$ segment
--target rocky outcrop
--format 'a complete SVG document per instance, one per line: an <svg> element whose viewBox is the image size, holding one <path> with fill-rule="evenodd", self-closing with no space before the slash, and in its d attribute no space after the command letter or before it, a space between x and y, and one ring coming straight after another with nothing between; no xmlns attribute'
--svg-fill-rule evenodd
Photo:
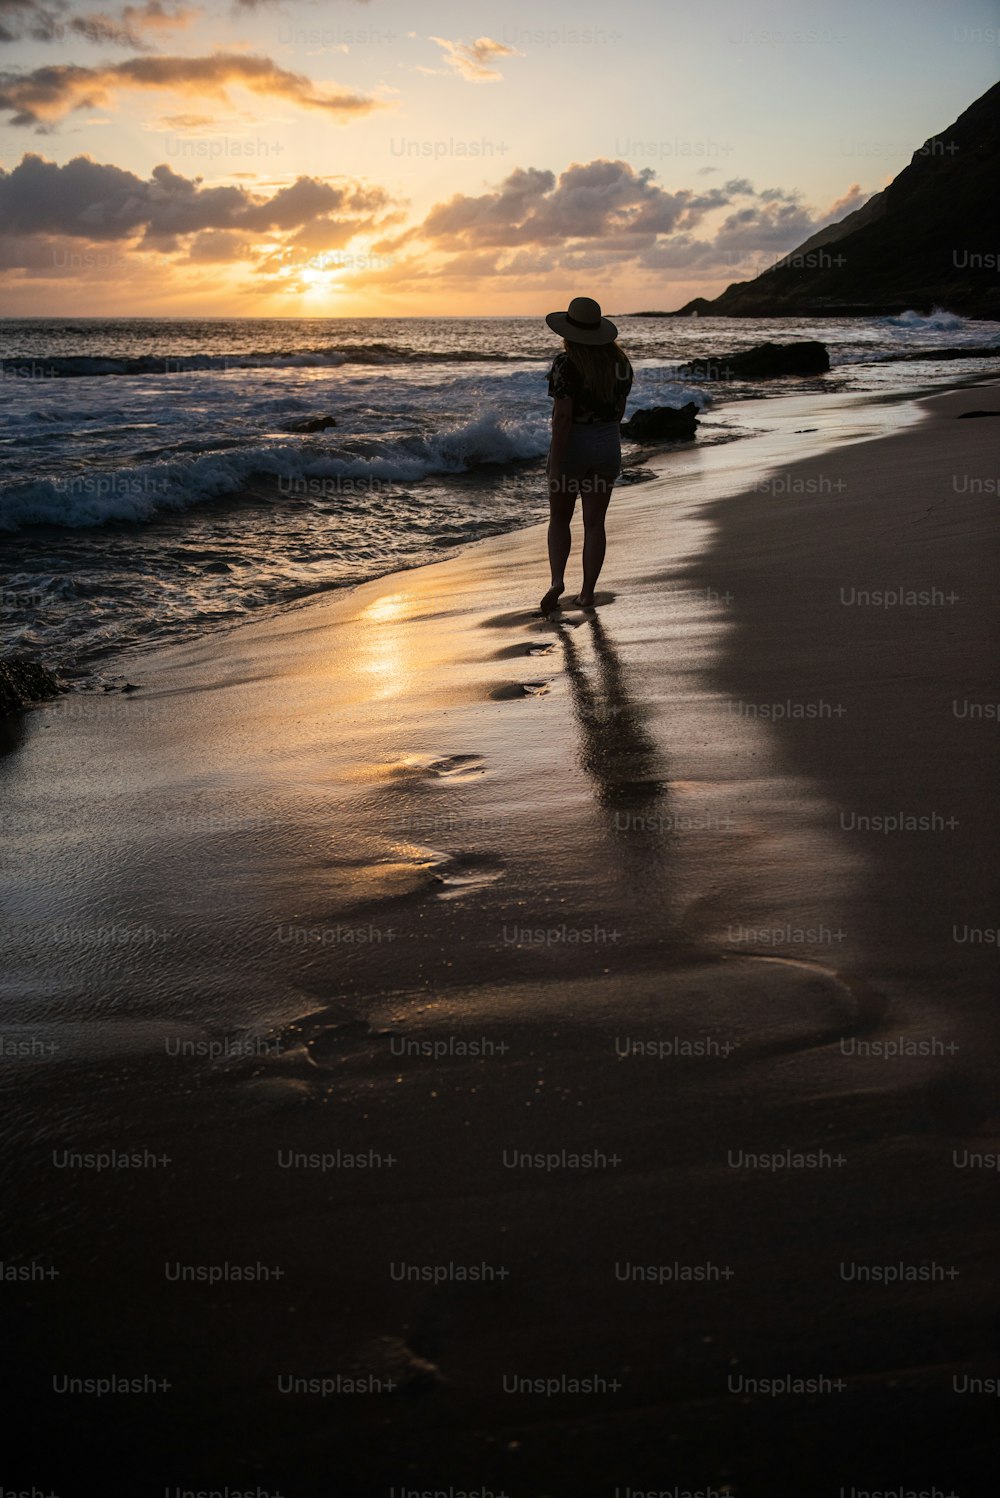
<svg viewBox="0 0 1000 1498"><path fill-rule="evenodd" d="M716 355L706 358L694 360L680 368L679 372L683 377L716 380L743 378L764 378L791 375L813 375L827 372L830 367L828 349L816 339L787 344L768 342L740 352Z"/></svg>
<svg viewBox="0 0 1000 1498"><path fill-rule="evenodd" d="M338 424L332 416L320 416L306 419L290 424L287 430L291 433L300 434L307 434L325 430Z"/></svg>
<svg viewBox="0 0 1000 1498"><path fill-rule="evenodd" d="M970 344L962 347L941 349L935 348L924 348L893 355L883 356L884 362L902 362L932 359L936 361L949 361L969 359L1000 359L1000 345L983 346Z"/></svg>
<svg viewBox="0 0 1000 1498"><path fill-rule="evenodd" d="M620 313L616 316L652 319L680 317L685 316L695 317L703 314L708 315L718 315L713 300L703 297L697 297L685 304L682 308L675 311L663 310L644 310L628 313Z"/></svg>
<svg viewBox="0 0 1000 1498"><path fill-rule="evenodd" d="M697 417L697 407L694 402L688 402L682 408L662 407L639 409L621 427L621 435L635 441L648 441L692 438L696 435Z"/></svg>
<svg viewBox="0 0 1000 1498"><path fill-rule="evenodd" d="M911 308L924 314L938 307L970 317L1000 318L1000 250L1000 195L995 191L1000 159L1000 84L996 84L949 126L917 148L907 165L884 190L836 224L826 226L752 280L733 284L711 302L697 297L674 315L729 316L851 316L896 315Z"/></svg>
<svg viewBox="0 0 1000 1498"><path fill-rule="evenodd" d="M55 674L45 667L22 656L8 656L0 659L0 716L19 710L32 703L44 700L60 693L64 688L63 684Z"/></svg>

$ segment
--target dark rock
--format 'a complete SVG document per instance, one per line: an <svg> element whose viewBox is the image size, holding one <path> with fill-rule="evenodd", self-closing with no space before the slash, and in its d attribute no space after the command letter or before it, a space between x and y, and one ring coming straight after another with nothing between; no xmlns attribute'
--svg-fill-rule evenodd
<svg viewBox="0 0 1000 1498"><path fill-rule="evenodd" d="M885 356L883 362L916 361L924 360L949 361L964 359L997 359L1000 355L1000 346L995 345L987 346L968 345L955 348L944 349L928 348L913 350L901 354Z"/></svg>
<svg viewBox="0 0 1000 1498"><path fill-rule="evenodd" d="M38 702L57 695L66 688L54 673L47 668L22 656L8 656L0 660L0 716L17 711L34 702Z"/></svg>
<svg viewBox="0 0 1000 1498"><path fill-rule="evenodd" d="M829 353L825 345L818 341L811 340L786 344L768 342L737 353L720 354L707 358L700 358L680 367L682 377L718 380L744 378L762 378L827 373L830 367Z"/></svg>
<svg viewBox="0 0 1000 1498"><path fill-rule="evenodd" d="M658 318L702 315L704 313L711 315L714 311L713 303L709 299L702 297L696 297L681 309L675 312L660 310L641 311L626 315L644 318Z"/></svg>
<svg viewBox="0 0 1000 1498"><path fill-rule="evenodd" d="M693 402L688 402L682 408L658 407L637 410L628 421L621 425L622 436L638 441L680 439L694 437L696 433L697 419L697 405Z"/></svg>
<svg viewBox="0 0 1000 1498"><path fill-rule="evenodd" d="M331 416L310 417L291 424L287 427L289 432L299 434L307 434L325 430L337 425L336 420Z"/></svg>

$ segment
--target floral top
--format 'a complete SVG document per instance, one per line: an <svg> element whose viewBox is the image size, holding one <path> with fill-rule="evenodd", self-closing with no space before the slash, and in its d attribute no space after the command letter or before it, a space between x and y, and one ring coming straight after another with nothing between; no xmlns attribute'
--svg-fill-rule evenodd
<svg viewBox="0 0 1000 1498"><path fill-rule="evenodd" d="M577 368L564 350L556 356L547 377L549 398L569 397L573 403L573 422L589 424L620 421L633 381L631 365L625 359L623 369L619 371L618 394L614 404L603 403L588 391Z"/></svg>

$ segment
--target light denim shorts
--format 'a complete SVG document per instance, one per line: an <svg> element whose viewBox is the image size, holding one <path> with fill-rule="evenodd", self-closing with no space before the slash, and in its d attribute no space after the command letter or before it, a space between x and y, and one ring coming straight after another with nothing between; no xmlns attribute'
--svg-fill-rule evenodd
<svg viewBox="0 0 1000 1498"><path fill-rule="evenodd" d="M579 480L591 469L608 478L617 478L621 471L621 450L620 427L617 421L596 423L573 422L565 454L564 469L567 478Z"/></svg>

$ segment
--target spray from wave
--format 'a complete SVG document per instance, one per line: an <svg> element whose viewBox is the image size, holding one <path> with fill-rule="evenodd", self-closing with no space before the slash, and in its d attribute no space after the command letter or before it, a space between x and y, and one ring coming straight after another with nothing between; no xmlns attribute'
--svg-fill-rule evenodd
<svg viewBox="0 0 1000 1498"><path fill-rule="evenodd" d="M914 310L908 310L897 316L880 319L885 325L899 329L917 332L943 331L954 332L975 328L976 324L961 316L935 306L929 314L922 314Z"/></svg>

